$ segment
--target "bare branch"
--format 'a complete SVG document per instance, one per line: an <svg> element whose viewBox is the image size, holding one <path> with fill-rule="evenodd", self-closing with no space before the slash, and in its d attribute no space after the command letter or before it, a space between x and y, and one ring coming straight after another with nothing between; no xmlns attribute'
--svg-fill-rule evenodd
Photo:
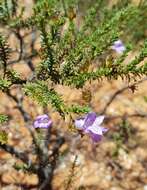
<svg viewBox="0 0 147 190"><path fill-rule="evenodd" d="M30 120L30 116L29 115L24 109L22 103L23 99L21 98L22 99L17 99L16 96L12 95L9 89L6 93L6 94L10 97L16 102L17 106L17 107L23 118L25 122L29 121Z"/></svg>
<svg viewBox="0 0 147 190"><path fill-rule="evenodd" d="M130 90L134 91L136 86L137 85L147 80L147 77L146 77L141 80L134 83L130 85L128 85L118 90L111 96L109 100L106 104L103 109L100 113L101 114L105 114L108 108L118 95L122 93L128 89L132 89Z"/></svg>
<svg viewBox="0 0 147 190"><path fill-rule="evenodd" d="M106 116L106 120L110 120L122 118L129 118L136 117L147 118L147 113L135 113L133 114L127 114L112 116L114 115L108 115Z"/></svg>

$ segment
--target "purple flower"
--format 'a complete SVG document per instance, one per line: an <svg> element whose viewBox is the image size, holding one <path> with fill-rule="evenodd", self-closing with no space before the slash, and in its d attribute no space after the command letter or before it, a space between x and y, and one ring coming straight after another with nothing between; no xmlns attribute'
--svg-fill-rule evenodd
<svg viewBox="0 0 147 190"><path fill-rule="evenodd" d="M103 123L104 117L103 115L99 116L95 115L97 114L93 112L91 112L86 115L85 116L85 117L77 119L76 121L75 119L75 125L77 129L81 131L85 134L87 134L91 137L94 142L97 142L101 140L104 133L108 131L109 130L101 126L102 121Z"/></svg>
<svg viewBox="0 0 147 190"><path fill-rule="evenodd" d="M120 54L124 52L126 49L122 41L120 40L116 40L118 41L115 41L112 47L112 49L116 51L116 52Z"/></svg>
<svg viewBox="0 0 147 190"><path fill-rule="evenodd" d="M47 128L51 127L52 123L52 122L48 115L44 114L44 115L37 116L33 124L34 128Z"/></svg>

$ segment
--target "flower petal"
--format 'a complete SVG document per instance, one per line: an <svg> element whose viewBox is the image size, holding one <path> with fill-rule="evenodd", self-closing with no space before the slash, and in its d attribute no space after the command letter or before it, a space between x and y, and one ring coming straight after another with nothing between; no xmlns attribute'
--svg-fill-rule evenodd
<svg viewBox="0 0 147 190"><path fill-rule="evenodd" d="M103 131L102 127L98 126L94 124L94 125L88 127L85 131L85 133L87 133L91 132L99 135L103 135Z"/></svg>
<svg viewBox="0 0 147 190"><path fill-rule="evenodd" d="M102 123L105 117L104 115L99 115L101 116L97 116L93 124L97 125L98 126Z"/></svg>
<svg viewBox="0 0 147 190"><path fill-rule="evenodd" d="M116 52L120 54L124 52L126 49L126 48L121 40L116 40L118 41L115 41L112 47L112 49L116 51Z"/></svg>
<svg viewBox="0 0 147 190"><path fill-rule="evenodd" d="M38 128L40 123L38 121L34 121L33 125L35 127L33 128Z"/></svg>
<svg viewBox="0 0 147 190"><path fill-rule="evenodd" d="M35 122L37 120L42 121L46 119L50 119L49 118L47 114L42 114L44 115L40 115L35 118Z"/></svg>
<svg viewBox="0 0 147 190"><path fill-rule="evenodd" d="M80 130L82 130L84 127L85 118L79 118L81 119L76 119L75 122L75 127Z"/></svg>
<svg viewBox="0 0 147 190"><path fill-rule="evenodd" d="M119 54L124 52L125 51L125 47L121 46L123 47L118 47L115 49Z"/></svg>
<svg viewBox="0 0 147 190"><path fill-rule="evenodd" d="M117 47L123 46L123 42L120 40L118 40L114 42L114 46Z"/></svg>
<svg viewBox="0 0 147 190"><path fill-rule="evenodd" d="M102 130L103 134L107 132L109 129L102 127Z"/></svg>
<svg viewBox="0 0 147 190"><path fill-rule="evenodd" d="M49 115L44 114L44 115L37 116L33 124L34 128L47 128L51 127L52 123L51 119L47 116Z"/></svg>
<svg viewBox="0 0 147 190"><path fill-rule="evenodd" d="M35 123L34 121L34 127L37 128L49 128L51 126L52 122L53 121L50 121L46 123L40 123L36 121Z"/></svg>
<svg viewBox="0 0 147 190"><path fill-rule="evenodd" d="M93 142L98 142L102 140L102 136L100 135L98 135L94 133L90 133L90 137L92 138Z"/></svg>
<svg viewBox="0 0 147 190"><path fill-rule="evenodd" d="M92 125L95 120L97 116L96 113L92 112L90 113L88 113L85 119L84 126L84 128L86 128Z"/></svg>

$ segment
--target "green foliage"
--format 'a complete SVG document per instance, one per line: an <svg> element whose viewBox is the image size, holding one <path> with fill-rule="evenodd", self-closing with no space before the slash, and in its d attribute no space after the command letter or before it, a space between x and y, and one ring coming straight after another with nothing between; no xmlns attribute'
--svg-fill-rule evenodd
<svg viewBox="0 0 147 190"><path fill-rule="evenodd" d="M8 119L9 118L5 115L0 114L0 124L1 124L7 121Z"/></svg>
<svg viewBox="0 0 147 190"><path fill-rule="evenodd" d="M8 139L8 135L7 134L4 130L0 130L0 144L6 144ZM0 124L2 124L8 120L8 117L6 115L0 114Z"/></svg>
<svg viewBox="0 0 147 190"><path fill-rule="evenodd" d="M8 68L5 74L5 76L9 82L10 81L12 84L21 84L25 83L25 80L21 79L20 75L14 70L11 69L10 71Z"/></svg>
<svg viewBox="0 0 147 190"><path fill-rule="evenodd" d="M23 80L20 75L9 66L8 61L10 57L10 49L6 39L5 39L3 35L0 36L0 60L2 67L3 76L0 80L0 89L6 92L12 86L16 84L21 85L27 83L24 86L24 90L26 95L30 96L43 106L46 106L50 103L54 109L64 116L65 114L74 113L80 114L88 112L89 108L85 107L81 107L74 104L70 106L64 104L63 98L53 89L56 84L67 85L77 88L83 88L87 81L100 80L107 78L108 80L117 79L120 77L124 80L136 80L137 75L140 77L147 74L147 63L144 61L147 56L147 44L145 41L144 45L135 58L127 64L124 62L128 55L129 51L132 51L134 47L129 47L134 43L134 38L137 40L145 39L145 28L146 24L143 24L143 18L145 23L146 12L147 5L145 1L141 1L139 5L134 5L131 0L129 1L116 1L116 3L108 0L89 1L77 0L78 1L63 0L59 1L55 0L39 0L35 1L32 13L28 18L24 17L25 7L20 8L17 0L2 0L0 3L1 14L0 15L0 24L12 31L20 31L25 28L31 30L39 31L41 44L41 47L39 51L40 61L34 74L34 78L29 83L27 80ZM128 45L123 55L117 56L113 56L114 52L112 52L111 47L114 42L122 37ZM77 25L76 21L78 18L80 12L81 14L81 26ZM142 29L138 28L141 24ZM133 41L131 45L129 41ZM92 65L93 69L89 69ZM139 34L139 29L142 31ZM98 64L95 66L95 61ZM20 12L16 10L21 9ZM51 87L47 84L50 83ZM101 56L103 59L101 62Z"/></svg>
<svg viewBox="0 0 147 190"><path fill-rule="evenodd" d="M6 144L8 139L8 136L6 132L4 131L0 131L0 144Z"/></svg>
<svg viewBox="0 0 147 190"><path fill-rule="evenodd" d="M139 41L140 40L147 38L146 29L147 31L147 25L145 24L147 21L147 1L145 0L141 0L139 4L138 5L138 14L137 14L133 17L132 18L128 23L127 25L126 32L131 38L131 40L135 43ZM131 37L130 35L131 32ZM134 29L135 27L135 31Z"/></svg>
<svg viewBox="0 0 147 190"><path fill-rule="evenodd" d="M6 144L8 139L8 135L7 135L6 131L0 129L0 144ZM8 119L8 117L6 115L0 114L0 124L1 124L5 123Z"/></svg>
<svg viewBox="0 0 147 190"><path fill-rule="evenodd" d="M147 102L147 96L144 96L144 101Z"/></svg>
<svg viewBox="0 0 147 190"><path fill-rule="evenodd" d="M87 106L83 107L85 106L73 105L72 106L67 108L67 112L69 112L70 114L70 112L78 114L82 113L86 113L90 112L90 108Z"/></svg>
<svg viewBox="0 0 147 190"><path fill-rule="evenodd" d="M49 102L50 103L51 103L54 108L61 113L63 112L63 109L64 105L62 100L60 96L56 93L54 89L52 88L49 89L46 83L44 82L37 81L36 83L27 83L24 87L25 93L35 99L36 99L38 103L44 106L47 106Z"/></svg>
<svg viewBox="0 0 147 190"><path fill-rule="evenodd" d="M18 171L23 171L25 173L26 171L27 173L30 168L27 164L21 163L21 164L15 163L13 166L14 169Z"/></svg>
<svg viewBox="0 0 147 190"><path fill-rule="evenodd" d="M1 79L0 77L0 90L5 91L11 86L11 82L5 79Z"/></svg>
<svg viewBox="0 0 147 190"><path fill-rule="evenodd" d="M76 105L69 106L65 105L63 101L61 96L57 94L57 93L53 88L49 88L47 84L48 83L38 81L35 83L28 83L25 85L24 86L24 90L27 95L31 97L35 100L41 105L43 106L47 106L50 103L55 110L59 112L63 117L66 112L66 114L71 113L86 113L90 110L89 109L88 107L84 107Z"/></svg>
<svg viewBox="0 0 147 190"><path fill-rule="evenodd" d="M0 34L0 67L2 63L2 66L4 71L4 75L5 75L7 64L8 58L9 60L10 49L4 37Z"/></svg>
<svg viewBox="0 0 147 190"><path fill-rule="evenodd" d="M14 16L15 15L17 10L16 10L18 5L17 0L3 0L5 1L1 0L0 3L1 13L1 17L2 15L1 19L5 19L5 20L9 18Z"/></svg>
<svg viewBox="0 0 147 190"><path fill-rule="evenodd" d="M144 45L139 54L139 55L134 58L130 63L126 64L123 63L125 62L119 62L122 61L127 57L123 55L121 57L109 64L102 66L95 71L93 72L85 72L75 75L77 76L71 77L67 80L67 84L72 85L72 84L78 88L83 86L87 80L91 80L102 79L102 77L106 77L109 79L116 79L120 76L123 80L125 78L130 81L132 79L136 80L136 76L140 76L145 75L147 74L147 65L146 61L143 65L139 65L147 56L147 49L146 40L144 44ZM126 53L125 55L127 55Z"/></svg>
<svg viewBox="0 0 147 190"><path fill-rule="evenodd" d="M115 150L113 152L113 156L117 156L119 152L120 147L121 148L125 150L126 152L127 150L125 146L125 145L128 141L131 135L131 127L132 127L130 123L125 119L117 126L117 131L113 133L112 137L115 142L116 146Z"/></svg>

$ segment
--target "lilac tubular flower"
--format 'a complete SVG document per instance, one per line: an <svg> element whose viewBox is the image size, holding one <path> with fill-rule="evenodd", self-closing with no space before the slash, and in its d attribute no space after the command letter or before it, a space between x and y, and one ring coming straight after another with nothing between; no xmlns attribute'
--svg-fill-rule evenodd
<svg viewBox="0 0 147 190"><path fill-rule="evenodd" d="M99 116L95 115L97 114L93 112L91 112L89 113L82 118L80 118L76 120L75 121L75 125L77 129L81 131L85 134L87 134L91 137L94 142L99 142L102 138L103 134L108 131L108 129L101 127L101 125L102 121L103 123L104 117L103 115Z"/></svg>
<svg viewBox="0 0 147 190"><path fill-rule="evenodd" d="M52 123L52 122L48 115L44 114L44 115L37 116L33 124L34 128L47 128L51 127Z"/></svg>
<svg viewBox="0 0 147 190"><path fill-rule="evenodd" d="M118 41L115 41L112 47L112 49L116 51L117 53L122 54L126 49L122 41L120 40L116 40Z"/></svg>

